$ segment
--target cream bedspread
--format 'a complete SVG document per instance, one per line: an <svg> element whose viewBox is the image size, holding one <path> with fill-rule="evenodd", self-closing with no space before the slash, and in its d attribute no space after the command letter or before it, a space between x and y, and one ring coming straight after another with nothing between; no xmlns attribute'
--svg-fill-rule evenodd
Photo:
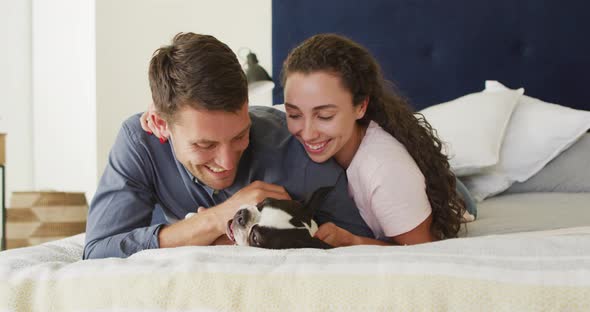
<svg viewBox="0 0 590 312"><path fill-rule="evenodd" d="M255 248L231 246L189 247L143 251L125 259L80 260L82 253L83 235L28 248L0 252L0 311L288 311L566 311L590 311L590 226L563 230L456 239L423 245L390 247L359 246L329 250L266 250Z"/></svg>

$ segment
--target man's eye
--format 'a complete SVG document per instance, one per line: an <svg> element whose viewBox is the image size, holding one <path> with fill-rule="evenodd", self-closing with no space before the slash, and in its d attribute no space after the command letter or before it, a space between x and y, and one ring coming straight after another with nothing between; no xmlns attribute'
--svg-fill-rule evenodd
<svg viewBox="0 0 590 312"><path fill-rule="evenodd" d="M245 138L246 136L247 135L242 135L233 139L235 141L239 141Z"/></svg>
<svg viewBox="0 0 590 312"><path fill-rule="evenodd" d="M194 144L195 147L199 149L205 150L209 150L214 148L215 146L215 144Z"/></svg>

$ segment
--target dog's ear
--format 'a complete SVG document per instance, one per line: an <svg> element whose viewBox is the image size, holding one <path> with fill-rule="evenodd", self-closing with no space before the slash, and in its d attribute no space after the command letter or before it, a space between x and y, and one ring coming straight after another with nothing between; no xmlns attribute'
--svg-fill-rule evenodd
<svg viewBox="0 0 590 312"><path fill-rule="evenodd" d="M271 198L267 198L257 204L256 206L258 210L258 211L262 211L263 207L269 204L269 201L273 200Z"/></svg>
<svg viewBox="0 0 590 312"><path fill-rule="evenodd" d="M317 189L305 203L304 205L304 209L309 212L313 215L313 211L318 211L325 199L331 191L332 191L334 187L330 186L326 187L321 187Z"/></svg>

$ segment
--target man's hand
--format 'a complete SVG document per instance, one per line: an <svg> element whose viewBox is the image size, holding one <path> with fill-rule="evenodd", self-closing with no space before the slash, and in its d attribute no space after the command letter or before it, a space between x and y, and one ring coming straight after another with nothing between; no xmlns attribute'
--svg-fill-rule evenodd
<svg viewBox="0 0 590 312"><path fill-rule="evenodd" d="M234 245L234 243L228 236L224 234L217 238L211 245Z"/></svg>
<svg viewBox="0 0 590 312"><path fill-rule="evenodd" d="M174 224L165 226L160 230L159 237L159 241L160 247L171 247L193 245L232 244L225 234L228 220L232 219L241 206L248 204L254 205L268 197L279 199L291 199L289 195L284 188L280 186L259 181L255 181L235 194L223 203L208 209L201 207L198 208L198 213Z"/></svg>

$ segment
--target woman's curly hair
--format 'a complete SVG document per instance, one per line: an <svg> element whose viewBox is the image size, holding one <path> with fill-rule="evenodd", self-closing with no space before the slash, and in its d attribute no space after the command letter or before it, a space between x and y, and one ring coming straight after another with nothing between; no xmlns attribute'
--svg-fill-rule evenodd
<svg viewBox="0 0 590 312"><path fill-rule="evenodd" d="M436 132L421 114L415 113L405 99L398 95L392 83L384 79L380 67L368 50L348 38L334 34L319 34L308 39L291 51L283 65L282 74L282 84L285 85L286 79L291 73L297 72L307 74L319 71L324 71L335 74L341 78L344 87L352 93L354 105L360 105L367 97L369 101L365 116L357 122L366 125L373 120L405 146L423 174L426 182L426 191L432 210L433 221L431 227L432 234L439 239L457 237L460 227L461 218L465 209L465 203L457 192L455 175L451 172L447 156L442 153L442 141L437 137Z"/></svg>

